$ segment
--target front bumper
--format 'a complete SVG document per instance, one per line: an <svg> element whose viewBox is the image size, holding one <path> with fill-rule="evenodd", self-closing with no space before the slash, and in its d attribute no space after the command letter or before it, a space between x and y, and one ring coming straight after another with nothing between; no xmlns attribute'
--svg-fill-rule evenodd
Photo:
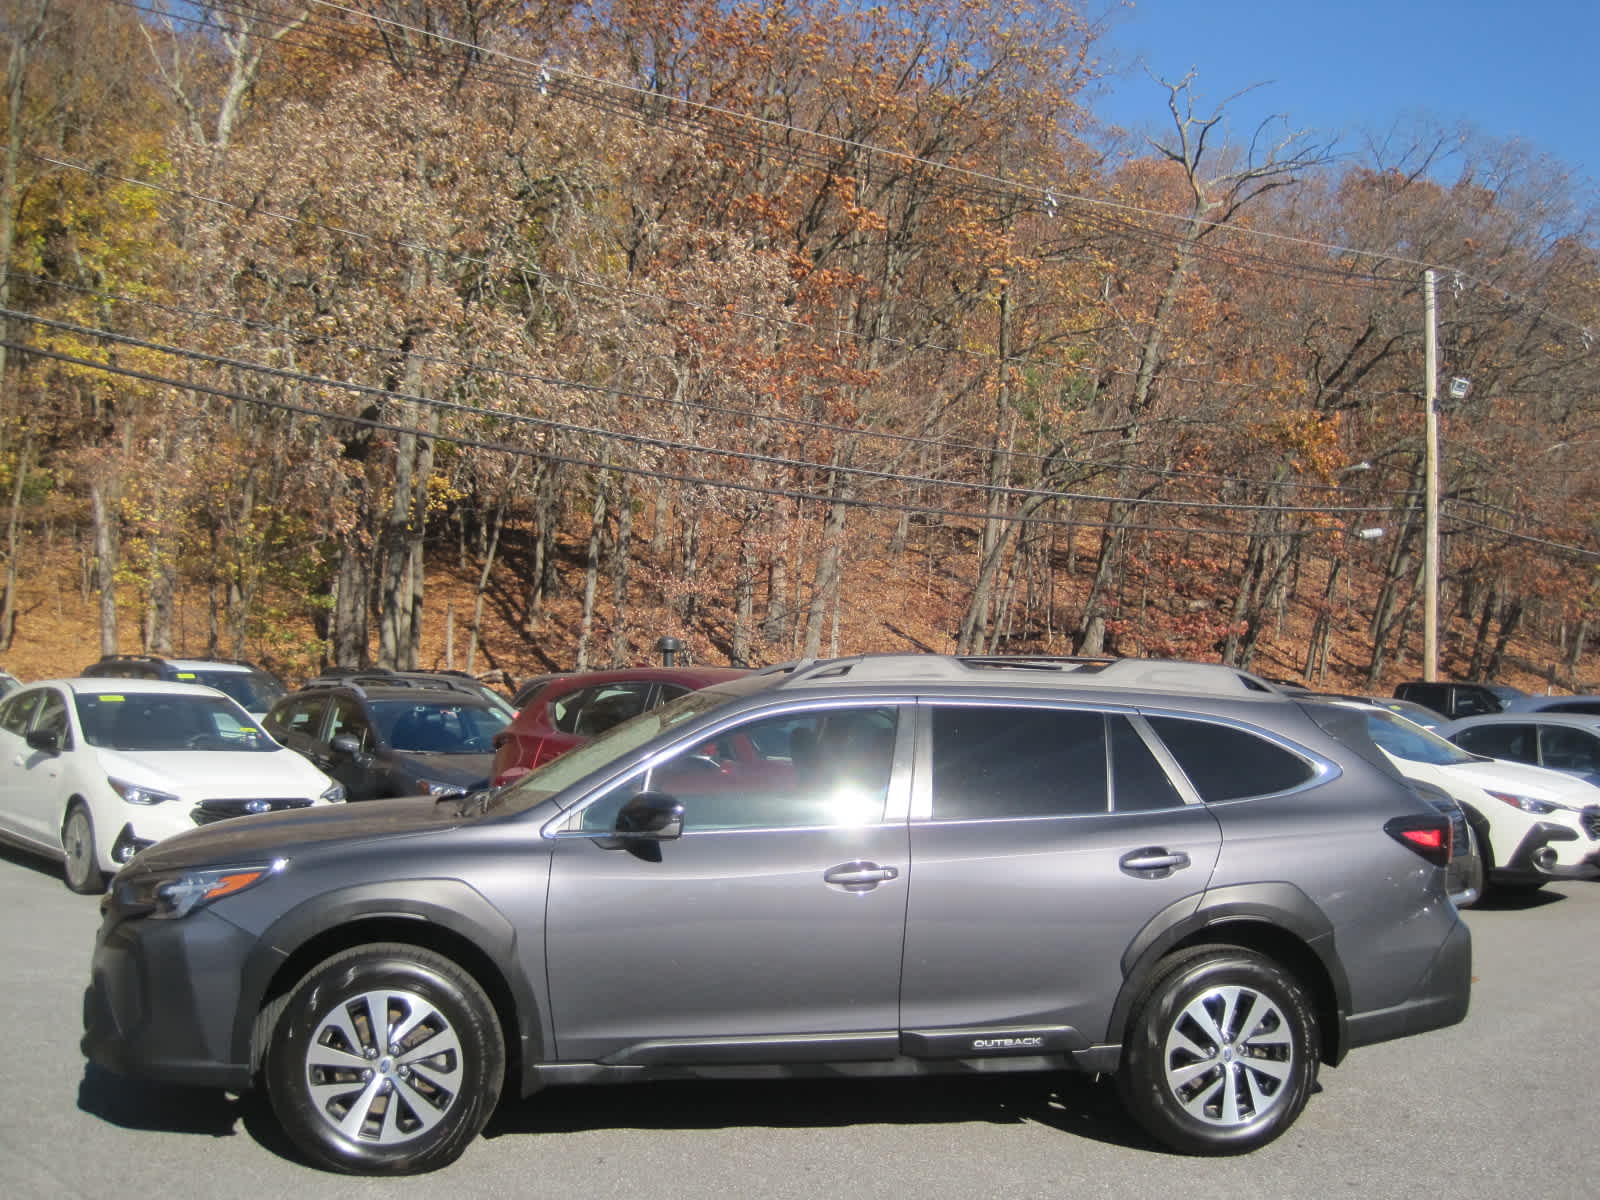
<svg viewBox="0 0 1600 1200"><path fill-rule="evenodd" d="M1521 880L1600 880L1600 849L1588 843L1589 853L1574 860L1573 851L1583 852L1584 847L1573 847L1565 844L1585 841L1581 834L1569 827L1549 822L1539 822L1529 829L1508 862L1497 867L1496 876Z"/></svg>
<svg viewBox="0 0 1600 1200"><path fill-rule="evenodd" d="M123 919L108 910L93 952L90 982L84 996L82 1052L90 1062L126 1077L161 1082L213 1086L238 1091L250 1087L252 1071L247 1049L238 1055L233 1051L243 963L257 940L209 912L201 911L181 920Z"/></svg>

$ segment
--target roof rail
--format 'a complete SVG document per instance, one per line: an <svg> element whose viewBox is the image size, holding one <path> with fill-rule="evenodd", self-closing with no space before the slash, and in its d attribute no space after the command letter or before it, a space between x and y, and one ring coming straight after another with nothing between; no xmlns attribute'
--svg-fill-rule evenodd
<svg viewBox="0 0 1600 1200"><path fill-rule="evenodd" d="M779 687L796 687L812 681L846 678L856 681L909 682L924 680L957 683L992 681L1001 673L1041 681L1047 678L1073 685L1191 693L1278 696L1283 694L1276 686L1256 675L1224 664L1159 659L1031 656L953 656L929 654L885 654L821 660L804 660L765 669L764 673L787 673Z"/></svg>

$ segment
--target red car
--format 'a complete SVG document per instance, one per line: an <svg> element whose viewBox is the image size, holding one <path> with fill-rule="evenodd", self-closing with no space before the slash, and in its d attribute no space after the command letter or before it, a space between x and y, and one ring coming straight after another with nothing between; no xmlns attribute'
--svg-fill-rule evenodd
<svg viewBox="0 0 1600 1200"><path fill-rule="evenodd" d="M623 721L684 694L745 675L745 669L689 666L681 667L638 667L550 676L525 701L512 723L495 735L491 784L499 787Z"/></svg>

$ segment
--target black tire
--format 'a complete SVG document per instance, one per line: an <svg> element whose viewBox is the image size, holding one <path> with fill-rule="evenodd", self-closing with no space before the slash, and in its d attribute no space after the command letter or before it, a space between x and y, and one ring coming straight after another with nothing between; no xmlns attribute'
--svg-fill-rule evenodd
<svg viewBox="0 0 1600 1200"><path fill-rule="evenodd" d="M1118 1086L1127 1110L1151 1136L1172 1149L1198 1155L1238 1154L1255 1150L1282 1134L1297 1118L1315 1086L1320 1045L1315 1017L1304 989L1292 975L1260 954L1234 947L1210 946L1176 954L1158 970L1136 1004L1125 1036Z"/></svg>
<svg viewBox="0 0 1600 1200"><path fill-rule="evenodd" d="M453 1162L480 1133L497 1104L504 1081L506 1047L494 1007L478 983L453 961L429 950L400 944L376 944L348 949L317 965L290 993L273 1028L268 1031L263 1075L273 1110L292 1141L317 1164L351 1174L397 1175L428 1172ZM380 1042L371 1035L376 1021L367 1015L369 998L382 994L387 1028ZM387 1044L398 1023L405 1031L400 1044Z"/></svg>
<svg viewBox="0 0 1600 1200"><path fill-rule="evenodd" d="M69 806L63 821L61 836L64 856L63 871L65 882L70 890L79 894L90 895L104 893L107 879L98 862L98 851L92 820L87 808L80 800L74 800Z"/></svg>

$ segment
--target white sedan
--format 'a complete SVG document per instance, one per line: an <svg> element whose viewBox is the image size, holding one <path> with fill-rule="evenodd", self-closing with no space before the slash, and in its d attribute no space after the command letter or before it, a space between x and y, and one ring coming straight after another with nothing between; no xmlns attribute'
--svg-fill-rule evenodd
<svg viewBox="0 0 1600 1200"><path fill-rule="evenodd" d="M1504 889L1534 889L1553 879L1600 879L1600 788L1560 772L1471 753L1395 713L1372 705L1361 705L1366 709L1369 735L1405 776L1421 779L1447 791L1463 809L1481 843L1488 882Z"/></svg>
<svg viewBox="0 0 1600 1200"><path fill-rule="evenodd" d="M45 681L13 691L0 702L0 838L63 861L67 886L82 894L104 890L105 879L145 847L183 831L221 819L342 801L345 790L302 757L273 740L243 708L223 693L201 685L134 679L80 678Z"/></svg>

